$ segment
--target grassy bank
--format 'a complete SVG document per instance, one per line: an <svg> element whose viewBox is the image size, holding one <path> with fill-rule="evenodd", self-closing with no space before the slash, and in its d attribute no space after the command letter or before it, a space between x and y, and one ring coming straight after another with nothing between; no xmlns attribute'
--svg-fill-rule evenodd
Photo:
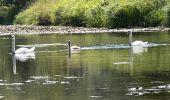
<svg viewBox="0 0 170 100"><path fill-rule="evenodd" d="M38 0L30 6L15 16L14 24L22 24L43 25L55 25L74 26L95 27L121 28L128 27L146 27L163 26L167 27L170 23L170 0Z"/></svg>

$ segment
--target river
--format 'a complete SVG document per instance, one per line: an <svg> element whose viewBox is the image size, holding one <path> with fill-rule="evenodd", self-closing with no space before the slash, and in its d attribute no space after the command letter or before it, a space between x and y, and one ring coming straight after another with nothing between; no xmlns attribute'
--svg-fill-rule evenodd
<svg viewBox="0 0 170 100"><path fill-rule="evenodd" d="M35 46L35 52L27 55L11 54L11 41L10 36L1 36L0 39L0 99L7 100L126 100L161 100L159 99L169 100L170 96L170 52L170 34L167 32L159 32L149 33L133 33L133 41L138 40L147 41L150 45L146 47L133 48L128 45L128 35L124 33L106 33L84 34L67 34L29 35L16 35L16 49L22 46L29 47ZM72 51L70 56L66 45L68 40L71 40L71 44L80 46L82 50Z"/></svg>

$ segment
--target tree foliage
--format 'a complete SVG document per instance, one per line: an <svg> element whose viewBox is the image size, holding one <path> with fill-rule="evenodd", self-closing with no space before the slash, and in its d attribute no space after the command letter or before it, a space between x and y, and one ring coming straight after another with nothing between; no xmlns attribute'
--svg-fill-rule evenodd
<svg viewBox="0 0 170 100"><path fill-rule="evenodd" d="M13 15L13 20L15 15L16 16L14 22L16 24L24 24L45 25L66 25L77 26L98 27L120 28L125 27L141 27L162 26L162 25L166 26L169 20L169 13L167 10L163 10L163 8L170 2L167 0L34 0L1 0L0 2L3 6L5 5L9 7L9 8L14 6L15 10L11 12L12 7L8 12L7 15ZM0 16L1 20L5 21L3 20L9 19L5 14L4 16ZM7 5L11 5L10 7ZM22 12L20 12L21 10L22 8ZM12 12L16 12L14 13L12 14Z"/></svg>

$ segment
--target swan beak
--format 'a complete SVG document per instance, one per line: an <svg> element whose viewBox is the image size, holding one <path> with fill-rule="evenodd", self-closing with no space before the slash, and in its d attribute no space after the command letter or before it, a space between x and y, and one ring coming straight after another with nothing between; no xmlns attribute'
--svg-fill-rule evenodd
<svg viewBox="0 0 170 100"><path fill-rule="evenodd" d="M16 37L14 36L16 35L11 35L12 38Z"/></svg>

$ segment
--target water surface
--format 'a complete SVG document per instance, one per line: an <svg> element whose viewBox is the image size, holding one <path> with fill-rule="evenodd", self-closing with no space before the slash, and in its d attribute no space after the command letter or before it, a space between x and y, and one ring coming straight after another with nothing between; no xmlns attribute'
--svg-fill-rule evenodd
<svg viewBox="0 0 170 100"><path fill-rule="evenodd" d="M124 33L106 33L92 34L52 35L16 35L16 48L23 46L35 46L36 48L35 54L21 55L11 55L11 41L9 36L1 36L0 39L0 99L7 100L126 100L161 100L159 99L168 100L170 97L170 61L169 63L170 55L170 35L167 31L162 33L133 33L133 41L138 40L146 41L157 45L143 48L132 48L128 46L128 35ZM81 47L82 51L73 52L70 57L66 45L58 45L61 44L67 44L68 39L72 41L72 45L77 45ZM140 90L137 89L138 86L143 88Z"/></svg>

